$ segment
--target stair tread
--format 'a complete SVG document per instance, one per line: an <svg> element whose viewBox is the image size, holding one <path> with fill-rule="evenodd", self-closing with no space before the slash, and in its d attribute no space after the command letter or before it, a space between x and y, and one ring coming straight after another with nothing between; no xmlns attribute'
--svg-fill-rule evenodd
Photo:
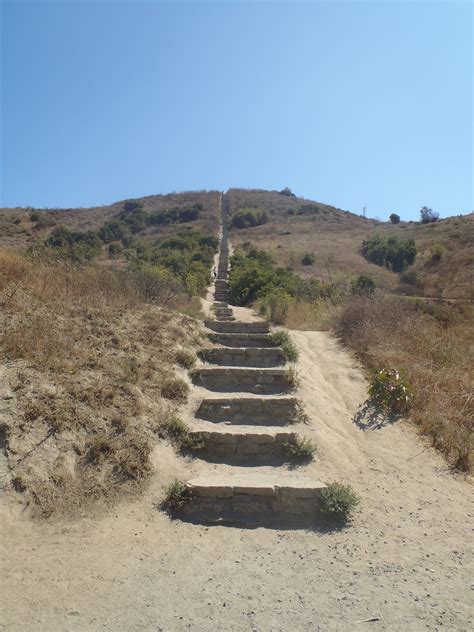
<svg viewBox="0 0 474 632"><path fill-rule="evenodd" d="M274 437L280 435L292 436L296 434L296 430L282 429L282 426L267 426L245 425L235 425L223 422L219 424L212 422L202 422L194 422L190 431L191 433L202 432L207 432L216 435L221 435L256 436L270 436ZM288 429L294 426L287 426Z"/></svg>
<svg viewBox="0 0 474 632"><path fill-rule="evenodd" d="M198 488L218 489L224 487L253 489L270 488L282 488L300 490L318 490L323 489L327 486L319 480L293 473L282 472L268 473L253 472L246 474L237 473L233 474L219 474L198 476L186 482L189 487Z"/></svg>

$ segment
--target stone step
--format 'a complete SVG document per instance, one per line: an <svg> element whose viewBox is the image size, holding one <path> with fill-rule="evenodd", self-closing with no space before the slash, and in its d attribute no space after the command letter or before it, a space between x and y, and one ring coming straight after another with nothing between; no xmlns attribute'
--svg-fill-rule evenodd
<svg viewBox="0 0 474 632"><path fill-rule="evenodd" d="M270 348L276 346L268 334L254 334L232 333L215 333L207 335L212 342L223 345L227 347L251 347Z"/></svg>
<svg viewBox="0 0 474 632"><path fill-rule="evenodd" d="M198 457L229 458L241 460L251 460L256 464L271 457L285 460L287 453L285 445L292 442L296 439L296 433L276 427L241 426L223 426L217 427L213 424L208 424L203 428L190 431L191 437L204 440L206 446L194 454ZM201 426L206 423L202 421Z"/></svg>
<svg viewBox="0 0 474 632"><path fill-rule="evenodd" d="M255 473L200 476L189 480L186 485L192 495L190 501L183 506L181 514L195 516L209 522L225 520L241 520L265 524L280 516L305 517L312 521L317 519L320 493L327 486L320 481L292 473L276 473L267 474Z"/></svg>
<svg viewBox="0 0 474 632"><path fill-rule="evenodd" d="M219 322L231 322L236 320L237 319L233 316L221 316L217 315L215 319Z"/></svg>
<svg viewBox="0 0 474 632"><path fill-rule="evenodd" d="M199 354L202 360L211 364L222 366L253 367L270 367L279 366L285 364L286 359L282 349L276 347L272 348L266 348L251 347L247 348L211 348L202 350Z"/></svg>
<svg viewBox="0 0 474 632"><path fill-rule="evenodd" d="M220 367L203 367L193 372L193 378L196 383L210 390L225 392L233 392L238 391L262 394L289 392L294 387L289 383L287 370L276 368L254 368Z"/></svg>
<svg viewBox="0 0 474 632"><path fill-rule="evenodd" d="M202 401L196 413L196 418L215 423L222 423L236 425L264 425L279 426L294 423L298 421L299 410L298 401L295 397L226 397L224 398L207 398Z"/></svg>
<svg viewBox="0 0 474 632"><path fill-rule="evenodd" d="M205 326L212 331L220 333L268 333L270 327L269 323L264 321L252 322L247 322L237 321L231 324L221 324L211 320L204 321Z"/></svg>

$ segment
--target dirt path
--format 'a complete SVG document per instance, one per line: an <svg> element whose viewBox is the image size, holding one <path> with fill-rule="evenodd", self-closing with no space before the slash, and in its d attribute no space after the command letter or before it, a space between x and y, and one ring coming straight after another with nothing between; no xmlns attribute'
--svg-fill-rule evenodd
<svg viewBox="0 0 474 632"><path fill-rule="evenodd" d="M471 629L472 569L470 554L470 485L450 474L441 458L421 442L406 423L363 431L351 421L365 395L364 376L351 357L325 332L292 332L300 351L301 393L311 420L306 432L320 446L316 461L301 471L324 480L335 478L351 482L363 499L351 527L342 531L247 529L220 526L206 527L172 520L154 508L164 484L175 476L185 477L202 472L202 463L177 458L171 448L161 445L154 455L156 473L145 495L112 510L66 523L32 523L8 493L0 497L2 572L0 576L0 629L12 631L163 631L200 630L206 631L401 630L450 630L458 632ZM376 616L377 622L360 622Z"/></svg>

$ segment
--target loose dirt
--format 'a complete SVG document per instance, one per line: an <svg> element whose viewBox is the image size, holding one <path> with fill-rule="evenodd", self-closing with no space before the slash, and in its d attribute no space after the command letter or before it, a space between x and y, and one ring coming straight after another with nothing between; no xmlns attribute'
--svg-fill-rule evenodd
<svg viewBox="0 0 474 632"><path fill-rule="evenodd" d="M470 631L473 565L470 555L471 485L464 479L451 474L443 460L404 422L367 428L353 421L367 391L363 372L351 356L327 332L290 332L300 351L299 371L301 384L298 394L303 400L310 420L305 433L319 446L315 462L300 469L301 474L325 481L335 479L350 482L362 498L350 527L335 531L322 524L311 530L246 529L227 526L206 526L171 520L155 507L163 495L163 486L176 476L184 479L210 471L209 463L177 457L170 446L162 444L154 452L155 475L144 494L111 510L105 508L68 522L32 522L14 494L0 493L2 571L0 575L0 629L12 631L134 631L143 630L256 631L435 630Z"/></svg>

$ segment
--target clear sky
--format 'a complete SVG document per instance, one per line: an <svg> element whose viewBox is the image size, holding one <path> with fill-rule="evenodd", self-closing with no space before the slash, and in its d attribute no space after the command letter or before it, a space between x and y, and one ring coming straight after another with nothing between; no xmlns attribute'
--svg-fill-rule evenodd
<svg viewBox="0 0 474 632"><path fill-rule="evenodd" d="M32 2L2 0L1 206L69 207L101 205L125 198L183 190L247 187L273 189L289 186L296 194L360 213L365 205L369 216L384 219L393 211L405 219L416 219L422 204L445 216L474 210L472 145L473 5L469 2L448 1L284 2L247 1L181 2L100 0Z"/></svg>

